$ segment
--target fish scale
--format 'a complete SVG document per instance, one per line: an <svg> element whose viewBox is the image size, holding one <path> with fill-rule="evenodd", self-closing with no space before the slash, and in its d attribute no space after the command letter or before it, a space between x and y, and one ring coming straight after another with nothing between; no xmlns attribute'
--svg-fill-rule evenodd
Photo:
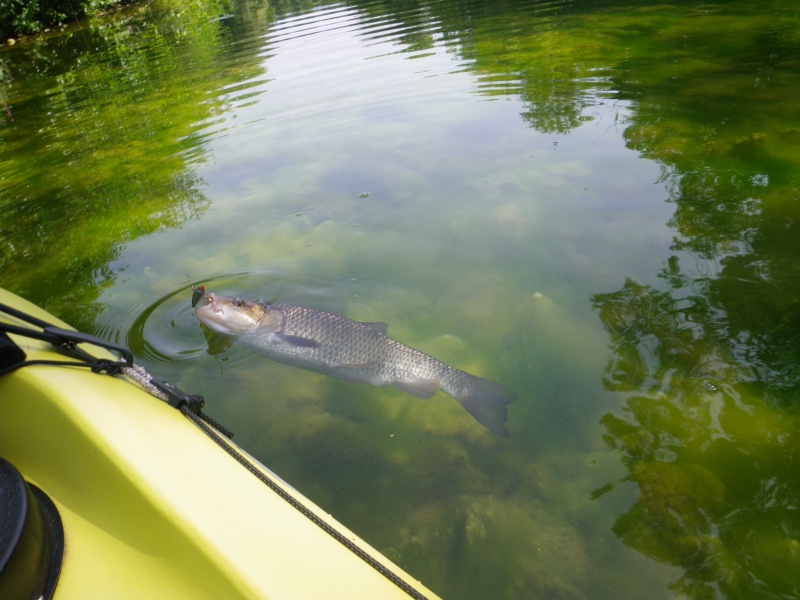
<svg viewBox="0 0 800 600"><path fill-rule="evenodd" d="M408 379L431 380L444 378L447 372L456 370L433 357L404 345L382 334L374 324L361 323L324 311L297 306L280 304L268 306L268 310L280 312L284 319L284 333L319 342L319 348L305 348L288 344L277 350L291 357L307 356L319 362L322 369L331 370L347 364L345 375L352 369L356 369L361 373L371 373L375 379L368 382L374 385L391 385L395 380ZM256 335L252 343L259 346L263 343Z"/></svg>
<svg viewBox="0 0 800 600"><path fill-rule="evenodd" d="M428 398L440 390L454 398L480 423L499 435L508 436L506 405L517 399L516 393L501 385L456 369L431 356L407 346L385 335L385 323L361 323L329 312L295 305L281 304L270 305L217 295L203 291L192 299L197 318L212 330L235 338L273 360L346 380L381 386L393 385L419 398Z"/></svg>

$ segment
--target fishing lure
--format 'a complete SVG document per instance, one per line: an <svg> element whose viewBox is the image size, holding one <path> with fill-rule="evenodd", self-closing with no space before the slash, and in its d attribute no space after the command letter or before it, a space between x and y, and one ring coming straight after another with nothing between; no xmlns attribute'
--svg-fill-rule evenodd
<svg viewBox="0 0 800 600"><path fill-rule="evenodd" d="M201 300L205 295L205 289L203 285L201 285L196 288L193 288L192 307L196 307Z"/></svg>

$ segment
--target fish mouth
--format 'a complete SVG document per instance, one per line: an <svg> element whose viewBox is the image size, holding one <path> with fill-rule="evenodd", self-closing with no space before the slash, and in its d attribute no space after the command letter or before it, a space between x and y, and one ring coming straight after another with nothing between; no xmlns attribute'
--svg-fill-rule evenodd
<svg viewBox="0 0 800 600"><path fill-rule="evenodd" d="M212 293L206 293L203 297L199 299L199 306L196 306L195 313L202 310L210 310L214 312L221 312L222 310L216 294Z"/></svg>
<svg viewBox="0 0 800 600"><path fill-rule="evenodd" d="M219 301L217 295L213 293L206 293L200 300L194 311L196 317L203 325L215 332L225 334L233 333L228 325L223 303Z"/></svg>
<svg viewBox="0 0 800 600"><path fill-rule="evenodd" d="M235 298L229 298L212 293L207 293L199 299L198 304L195 308L195 315L202 324L213 331L221 334L238 336L248 333L258 326L258 322L262 314L253 311L254 305Z"/></svg>
<svg viewBox="0 0 800 600"><path fill-rule="evenodd" d="M212 293L208 293L201 298L194 311L196 316L201 322L205 323L205 319L213 319L215 316L224 318L224 306L222 302L220 302L216 294Z"/></svg>

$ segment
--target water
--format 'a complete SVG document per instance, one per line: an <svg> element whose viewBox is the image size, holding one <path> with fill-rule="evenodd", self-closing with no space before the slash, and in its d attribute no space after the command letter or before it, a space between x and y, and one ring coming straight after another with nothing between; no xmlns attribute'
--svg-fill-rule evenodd
<svg viewBox="0 0 800 600"><path fill-rule="evenodd" d="M207 399L207 412L234 430L241 445L438 593L447 598L786 598L800 596L798 356L800 352L800 249L798 193L800 17L784 3L488 2L151 3L0 51L0 174L2 283L79 327L130 347L149 371ZM490 435L444 394L422 401L394 390L355 385L273 363L206 335L192 316L188 278L212 291L328 309L360 321L388 321L391 336L462 369L501 382L521 396L509 411L510 440Z"/></svg>

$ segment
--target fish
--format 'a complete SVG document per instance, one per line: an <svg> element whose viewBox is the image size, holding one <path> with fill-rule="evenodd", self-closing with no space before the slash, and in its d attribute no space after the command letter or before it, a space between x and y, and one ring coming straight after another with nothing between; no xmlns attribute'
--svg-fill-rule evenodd
<svg viewBox="0 0 800 600"><path fill-rule="evenodd" d="M507 405L518 399L517 394L501 384L460 371L433 357L388 337L386 323L360 322L322 310L287 304L271 304L207 293L202 286L193 290L192 304L196 317L208 330L229 337L275 361L351 382L367 383L376 386L394 386L418 398L430 398L439 390L458 401L479 423L500 436L508 437L507 420Z"/></svg>

